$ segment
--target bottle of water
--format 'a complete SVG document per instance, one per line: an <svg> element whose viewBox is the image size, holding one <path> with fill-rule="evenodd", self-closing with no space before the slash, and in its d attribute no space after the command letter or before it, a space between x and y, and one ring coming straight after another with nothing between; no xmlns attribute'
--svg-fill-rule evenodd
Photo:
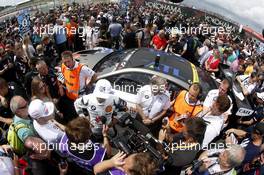
<svg viewBox="0 0 264 175"><path fill-rule="evenodd" d="M159 66L160 58L160 54L157 54L155 60L154 68L160 67Z"/></svg>

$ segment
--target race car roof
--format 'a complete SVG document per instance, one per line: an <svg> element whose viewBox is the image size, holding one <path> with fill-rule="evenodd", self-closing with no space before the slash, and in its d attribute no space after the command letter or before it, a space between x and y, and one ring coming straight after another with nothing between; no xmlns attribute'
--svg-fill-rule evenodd
<svg viewBox="0 0 264 175"><path fill-rule="evenodd" d="M148 69L155 70L162 73L168 74L168 75L176 77L184 81L190 82L188 81L193 81L193 76L196 71L195 67L191 66L190 62L179 56L177 56L173 54L168 53L154 50L155 49L144 48L140 48L142 49L137 49L132 55L126 62L122 68L127 68L136 67ZM155 60L155 59L158 53L160 56L159 68L154 68Z"/></svg>

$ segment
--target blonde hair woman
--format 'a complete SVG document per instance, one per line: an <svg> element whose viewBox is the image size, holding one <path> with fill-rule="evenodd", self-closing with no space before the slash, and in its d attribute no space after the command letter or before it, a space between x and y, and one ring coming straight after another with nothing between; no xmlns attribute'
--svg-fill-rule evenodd
<svg viewBox="0 0 264 175"><path fill-rule="evenodd" d="M30 37L29 36L25 36L23 40L23 50L28 59L32 59L34 57L35 53L36 53L34 48L31 43Z"/></svg>
<svg viewBox="0 0 264 175"><path fill-rule="evenodd" d="M50 95L48 87L38 76L35 76L32 81L31 84L31 94L32 92L31 100L38 99L39 99L45 102L50 101L52 101L51 95Z"/></svg>

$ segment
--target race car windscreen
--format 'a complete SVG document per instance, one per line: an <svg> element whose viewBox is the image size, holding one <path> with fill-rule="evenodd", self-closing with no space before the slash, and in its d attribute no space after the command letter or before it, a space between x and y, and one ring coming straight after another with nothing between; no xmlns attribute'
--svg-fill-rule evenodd
<svg viewBox="0 0 264 175"><path fill-rule="evenodd" d="M203 95L205 98L207 94L210 90L214 89L217 89L217 86L215 82L212 78L212 77L207 74L206 72L201 69L196 67L199 78L199 82L201 85L203 89Z"/></svg>
<svg viewBox="0 0 264 175"><path fill-rule="evenodd" d="M128 51L120 52L117 51L110 54L104 58L96 65L94 69L99 75L103 75L104 74L109 73L115 70L123 60L128 53Z"/></svg>

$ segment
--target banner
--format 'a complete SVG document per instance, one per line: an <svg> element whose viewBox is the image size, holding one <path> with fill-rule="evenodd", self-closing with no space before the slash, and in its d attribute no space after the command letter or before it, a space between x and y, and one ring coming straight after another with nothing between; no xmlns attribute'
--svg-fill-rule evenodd
<svg viewBox="0 0 264 175"><path fill-rule="evenodd" d="M228 22L217 17L212 16L207 14L205 14L205 21L212 25L224 27L224 28L228 28L233 32L235 32L237 27Z"/></svg>
<svg viewBox="0 0 264 175"><path fill-rule="evenodd" d="M17 18L17 19L19 26L19 32L21 36L23 36L29 32L30 32L30 14L27 12L22 12Z"/></svg>
<svg viewBox="0 0 264 175"><path fill-rule="evenodd" d="M164 11L167 11L176 13L181 14L181 8L180 8L174 4L166 3L167 2L151 1L145 1L145 5L150 8L152 8L158 10L160 9Z"/></svg>
<svg viewBox="0 0 264 175"><path fill-rule="evenodd" d="M121 14L125 14L129 5L129 4L128 0L120 0L119 5L120 3L121 10Z"/></svg>

